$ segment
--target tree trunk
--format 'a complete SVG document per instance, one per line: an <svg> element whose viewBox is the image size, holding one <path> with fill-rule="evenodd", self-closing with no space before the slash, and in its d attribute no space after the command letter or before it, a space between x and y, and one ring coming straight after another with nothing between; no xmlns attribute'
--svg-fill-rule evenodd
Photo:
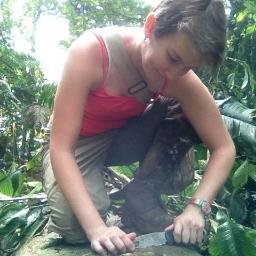
<svg viewBox="0 0 256 256"><path fill-rule="evenodd" d="M63 243L62 239L58 237L58 235L53 233L35 237L33 239L16 253L16 256L46 256L44 255L51 256L74 256L72 255L81 256L93 256L97 255L90 249L90 244L71 246ZM166 255L171 256L202 256L198 253L196 251L178 246L170 246L164 245L166 246L153 247L145 249L137 249L135 252L122 254L128 256L153 256L157 255L162 256Z"/></svg>

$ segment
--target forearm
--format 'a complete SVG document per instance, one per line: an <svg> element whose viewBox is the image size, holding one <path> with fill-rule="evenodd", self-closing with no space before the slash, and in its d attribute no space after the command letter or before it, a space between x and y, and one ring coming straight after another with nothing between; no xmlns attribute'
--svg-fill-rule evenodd
<svg viewBox="0 0 256 256"><path fill-rule="evenodd" d="M51 151L51 159L52 165L54 172L55 177L63 193L74 212L89 239L92 235L93 231L105 225L102 219L94 205L87 190L83 181L82 176L78 167L76 163L75 158L72 153L68 152L62 152L56 149Z"/></svg>
<svg viewBox="0 0 256 256"><path fill-rule="evenodd" d="M229 174L234 162L235 156L235 150L233 145L213 151L210 156L207 166L202 179L198 188L194 195L194 199L195 198L203 199L211 203L214 199L220 189L228 178Z"/></svg>

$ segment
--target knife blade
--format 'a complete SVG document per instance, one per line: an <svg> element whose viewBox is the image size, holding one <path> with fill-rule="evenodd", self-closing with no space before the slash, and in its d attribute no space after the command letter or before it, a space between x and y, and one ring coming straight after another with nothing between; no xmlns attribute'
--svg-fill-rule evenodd
<svg viewBox="0 0 256 256"><path fill-rule="evenodd" d="M135 240L135 247L138 249L148 248L148 247L165 245L166 244L172 245L175 243L173 235L173 232L169 230L168 230L164 232L155 232L143 235L138 236Z"/></svg>

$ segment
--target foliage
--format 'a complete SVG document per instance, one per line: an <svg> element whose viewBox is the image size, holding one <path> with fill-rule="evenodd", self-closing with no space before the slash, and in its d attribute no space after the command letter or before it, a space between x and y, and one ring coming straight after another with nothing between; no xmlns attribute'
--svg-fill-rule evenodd
<svg viewBox="0 0 256 256"><path fill-rule="evenodd" d="M11 10L12 5L11 5L13 1L11 0L6 0L4 1L0 1L0 28L1 26L0 35L0 44L6 44L6 45L11 43L11 30L14 24L14 22L11 17L12 9Z"/></svg>
<svg viewBox="0 0 256 256"><path fill-rule="evenodd" d="M239 102L231 98L221 101L217 101L224 120L227 127L232 135L233 139L237 146L237 151L239 156L243 156L248 158L255 162L256 160L256 136L255 138L256 130L256 109L251 109L247 108Z"/></svg>
<svg viewBox="0 0 256 256"><path fill-rule="evenodd" d="M256 249L256 230L250 229L240 225L231 219L224 215L220 219L221 223L218 227L216 235L212 238L210 242L209 249L210 255L217 256L230 256L228 255L237 256L254 256Z"/></svg>
<svg viewBox="0 0 256 256"><path fill-rule="evenodd" d="M13 49L7 46L0 46L0 56L2 65L0 69L0 85L2 93L0 96L1 106L1 129L0 134L1 150L1 156L5 161L0 163L0 168L8 169L14 162L20 165L24 164L27 160L31 159L33 152L38 148L40 140L38 141L42 136L41 130L49 115L53 100L54 87L46 83L37 61L33 57L15 52Z"/></svg>
<svg viewBox="0 0 256 256"><path fill-rule="evenodd" d="M99 27L115 25L124 26L138 26L142 25L145 17L148 12L150 7L140 0L139 1L133 0L126 1L122 0L74 0L68 1L62 6L61 12L69 21L70 27L71 41L87 29L95 27Z"/></svg>
<svg viewBox="0 0 256 256"><path fill-rule="evenodd" d="M0 254L4 256L10 255L19 248L27 241L29 240L44 227L47 221L47 212L46 197L37 198L39 197L28 197L11 199L6 197L0 196L1 200L0 205L0 217L1 221L0 226Z"/></svg>
<svg viewBox="0 0 256 256"><path fill-rule="evenodd" d="M212 81L212 85L211 90L216 97L220 98L225 98L231 96L248 107L251 108L256 108L256 82L255 78L256 68L256 19L255 10L256 8L254 0L239 1L237 0L228 1L230 10L229 20L228 24L229 32L226 57L223 65L219 72L215 81Z"/></svg>

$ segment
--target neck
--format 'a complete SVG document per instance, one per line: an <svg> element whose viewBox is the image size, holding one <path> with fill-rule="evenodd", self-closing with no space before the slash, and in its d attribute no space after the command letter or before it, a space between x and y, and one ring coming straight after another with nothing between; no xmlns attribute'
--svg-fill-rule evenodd
<svg viewBox="0 0 256 256"><path fill-rule="evenodd" d="M141 30L136 30L134 34L134 32L133 30L132 36L128 36L125 40L125 44L128 51L129 56L134 66L141 75L145 81L145 77L143 69L142 60L142 49L144 41L143 36L143 31ZM138 36L134 37L134 35L135 33Z"/></svg>
<svg viewBox="0 0 256 256"><path fill-rule="evenodd" d="M143 31L138 31L141 32L136 34L140 36L133 37L135 36L127 37L127 40L125 40L126 48L127 46L128 53L134 66L137 70L143 79L148 85L151 91L158 91L164 82L164 77L159 77L153 76L144 70L144 68L142 60L142 56L145 45L145 43Z"/></svg>

